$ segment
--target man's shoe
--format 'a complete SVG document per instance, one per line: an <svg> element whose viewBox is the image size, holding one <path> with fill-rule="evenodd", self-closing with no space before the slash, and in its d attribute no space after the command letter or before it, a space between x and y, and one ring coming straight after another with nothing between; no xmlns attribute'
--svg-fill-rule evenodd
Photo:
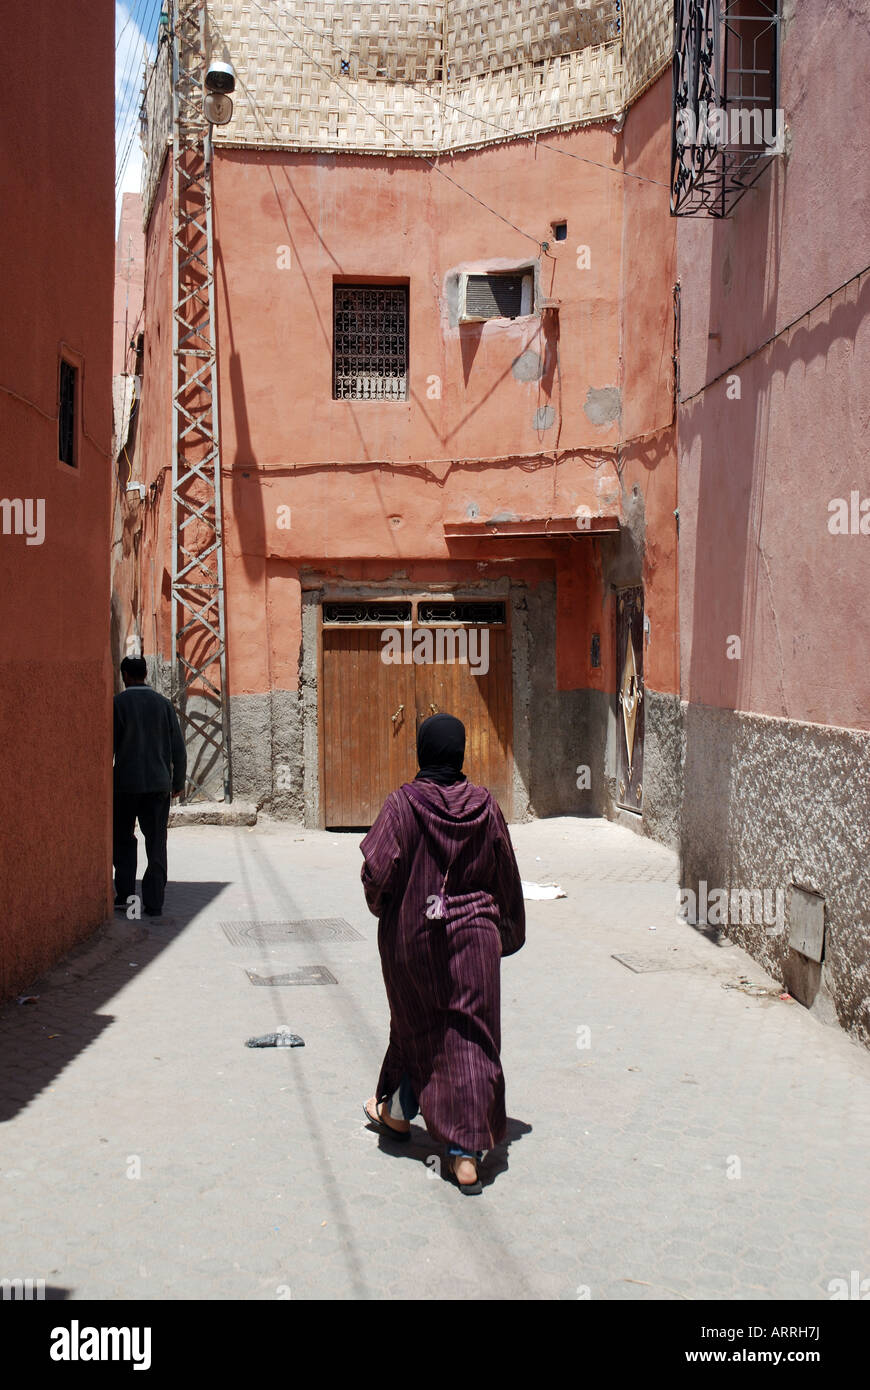
<svg viewBox="0 0 870 1390"><path fill-rule="evenodd" d="M163 909L145 906L144 905L143 910L145 914L150 917L161 917L163 914Z"/></svg>

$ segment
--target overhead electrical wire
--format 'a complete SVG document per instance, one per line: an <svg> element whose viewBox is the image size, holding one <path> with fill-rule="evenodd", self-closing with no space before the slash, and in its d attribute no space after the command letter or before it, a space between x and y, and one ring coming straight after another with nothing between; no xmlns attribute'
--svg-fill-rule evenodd
<svg viewBox="0 0 870 1390"><path fill-rule="evenodd" d="M127 5L127 18L119 33L116 35L115 44L115 51L119 48L123 36L133 20L136 9L141 10L142 6L148 0L136 0L136 5Z"/></svg>
<svg viewBox="0 0 870 1390"><path fill-rule="evenodd" d="M115 125L116 135L122 134L130 117L137 105L138 95L136 84L137 69L142 61L142 54L137 40L140 34L149 48L153 41L149 36L154 32L156 37L156 23L161 0L141 0L141 5L135 12L131 10L131 19L134 13L138 16L135 26L136 38L130 41L128 50L124 56L121 67L116 69L116 112Z"/></svg>
<svg viewBox="0 0 870 1390"><path fill-rule="evenodd" d="M415 153L439 175L511 228L540 248L542 244L541 239L525 231L490 205L485 202L438 166L434 160L424 155L419 155L415 147L405 140L385 121L367 108L364 103L347 90L341 83L335 82L336 86L351 100L355 102L370 118L376 121L404 145ZM317 67L335 81L334 75L314 58L302 44L290 34L255 0L250 0L251 4L263 14L276 29L295 46Z"/></svg>
<svg viewBox="0 0 870 1390"><path fill-rule="evenodd" d="M135 33L129 41L119 68L116 64L116 115L115 124L116 134L123 130L130 113L135 103L135 79L137 67L141 61L141 53L138 42L139 34L146 40L154 22L154 9L161 0L141 0L135 11L131 6L129 22L133 20Z"/></svg>
<svg viewBox="0 0 870 1390"><path fill-rule="evenodd" d="M117 196L123 182L136 139L138 111L143 97L142 89L135 84L136 65L138 61L135 42L131 42L129 55L119 83L116 87L116 165L115 192ZM139 0L139 5L130 8L127 21L122 30L122 35L132 20L137 34L142 34L149 48L157 37L157 28L162 0Z"/></svg>

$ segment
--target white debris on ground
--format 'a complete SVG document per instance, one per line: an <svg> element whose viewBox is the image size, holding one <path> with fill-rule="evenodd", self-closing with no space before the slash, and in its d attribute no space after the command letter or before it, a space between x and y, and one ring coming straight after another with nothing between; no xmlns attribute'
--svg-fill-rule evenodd
<svg viewBox="0 0 870 1390"><path fill-rule="evenodd" d="M532 882L521 881L524 900L549 900L567 897L565 892L559 885L544 885Z"/></svg>

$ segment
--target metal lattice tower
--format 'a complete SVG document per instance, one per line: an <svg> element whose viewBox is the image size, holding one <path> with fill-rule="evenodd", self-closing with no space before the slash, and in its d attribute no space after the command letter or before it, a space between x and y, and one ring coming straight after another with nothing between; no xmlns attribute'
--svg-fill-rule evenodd
<svg viewBox="0 0 870 1390"><path fill-rule="evenodd" d="M203 113L206 0L174 0L171 6L173 82L173 446L172 469L172 692L188 748L188 796L217 799L231 800L231 775L227 691L217 363L214 310L210 127Z"/></svg>

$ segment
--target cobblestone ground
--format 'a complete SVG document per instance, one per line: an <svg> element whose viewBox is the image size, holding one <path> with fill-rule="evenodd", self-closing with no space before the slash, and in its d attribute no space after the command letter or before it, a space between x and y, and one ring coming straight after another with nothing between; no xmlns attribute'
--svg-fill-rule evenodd
<svg viewBox="0 0 870 1390"><path fill-rule="evenodd" d="M528 946L501 967L510 1142L487 1157L483 1196L465 1199L439 1171L440 1151L417 1120L412 1146L397 1149L365 1127L360 1105L373 1090L386 1040L388 1018L375 941L359 884L359 834L332 834L267 823L252 828L184 828L171 831L167 918L152 926L119 919L35 988L39 1002L0 1009L0 1202L2 1278L35 1278L74 1298L274 1298L829 1299L829 1281L870 1278L870 1055L793 1003L722 986L774 983L746 955L674 920L676 863L669 851L607 822L558 819L513 828L523 878L562 883L566 899L528 904ZM343 918L359 937L272 945L234 945L221 923ZM338 984L254 986L246 971L266 976L324 966ZM305 1048L252 1050L243 1041L286 1023L305 1038ZM632 972L614 953L644 958L659 969Z"/></svg>

